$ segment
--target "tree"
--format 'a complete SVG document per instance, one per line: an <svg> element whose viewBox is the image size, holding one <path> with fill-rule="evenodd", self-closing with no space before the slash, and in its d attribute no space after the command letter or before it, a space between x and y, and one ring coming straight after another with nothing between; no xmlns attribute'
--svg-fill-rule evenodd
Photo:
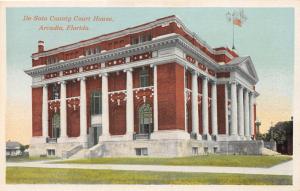
<svg viewBox="0 0 300 191"><path fill-rule="evenodd" d="M271 127L268 133L269 135L267 136L271 138L268 140L272 139L275 140L277 144L285 144L288 139L293 133L293 122L291 121L286 121L282 122L278 122L274 127Z"/></svg>

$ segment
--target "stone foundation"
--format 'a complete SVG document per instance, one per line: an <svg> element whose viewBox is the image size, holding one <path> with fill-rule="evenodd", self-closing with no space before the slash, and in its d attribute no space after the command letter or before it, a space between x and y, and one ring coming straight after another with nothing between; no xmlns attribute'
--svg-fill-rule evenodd
<svg viewBox="0 0 300 191"><path fill-rule="evenodd" d="M262 141L244 140L246 141L208 141L188 139L189 140L177 139L153 140L130 140L108 141L101 141L92 148L86 149L85 158L106 157L134 157L138 156L161 157L181 157L197 155L214 154L227 154L250 155L261 155L263 146L264 146ZM55 157L63 157L65 152L69 153L81 144L84 147L81 143L75 142L58 143L39 143L31 144L29 150L30 157L31 156L49 155L48 150L55 150Z"/></svg>
<svg viewBox="0 0 300 191"><path fill-rule="evenodd" d="M39 156L43 155L46 156L50 156L47 150L53 150L55 151L55 155L50 155L53 156L57 157L61 157L63 156L63 152L68 151L77 146L81 144L80 143L72 142L74 143L71 142L67 143L47 143L31 144L29 148L29 155L32 156Z"/></svg>
<svg viewBox="0 0 300 191"><path fill-rule="evenodd" d="M102 142L90 149L86 157L94 158L97 157L130 157L139 156L137 149L146 149L146 156L155 157L180 157L197 155L214 154L231 154L254 155L262 155L263 141L208 141L186 140L137 140L135 141L120 141L116 142L112 141L108 141Z"/></svg>

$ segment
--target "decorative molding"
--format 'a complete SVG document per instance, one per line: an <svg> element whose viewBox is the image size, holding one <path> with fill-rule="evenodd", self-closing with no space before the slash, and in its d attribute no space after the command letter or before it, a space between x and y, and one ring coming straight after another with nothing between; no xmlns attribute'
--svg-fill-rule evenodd
<svg viewBox="0 0 300 191"><path fill-rule="evenodd" d="M137 100L142 99L143 99L144 104L146 101L146 99L152 99L154 95L154 86L147 86L149 87L145 87L135 88L133 89L134 93L135 96L134 96Z"/></svg>
<svg viewBox="0 0 300 191"><path fill-rule="evenodd" d="M118 106L120 106L122 101L124 103L127 99L127 94L126 90L122 90L118 91L108 92L110 102L114 103Z"/></svg>
<svg viewBox="0 0 300 191"><path fill-rule="evenodd" d="M48 106L50 110L50 111L54 111L54 113L55 113L59 112L57 111L60 110L60 101L62 100L58 99L54 99L56 100L48 100Z"/></svg>
<svg viewBox="0 0 300 191"><path fill-rule="evenodd" d="M80 105L80 96L76 97L72 97L66 98L68 108L71 108L75 111L79 109Z"/></svg>

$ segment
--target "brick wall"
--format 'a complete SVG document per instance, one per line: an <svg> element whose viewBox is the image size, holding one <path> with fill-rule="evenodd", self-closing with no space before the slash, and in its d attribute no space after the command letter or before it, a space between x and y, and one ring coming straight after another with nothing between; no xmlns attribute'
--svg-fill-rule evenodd
<svg viewBox="0 0 300 191"><path fill-rule="evenodd" d="M42 104L43 88L41 87L37 88L32 88L32 136L42 136Z"/></svg>
<svg viewBox="0 0 300 191"><path fill-rule="evenodd" d="M157 68L158 82L157 86L158 94L158 118L159 130L182 129L184 130L184 90L183 92L184 84L184 68L176 63L168 63L170 64L158 65Z"/></svg>

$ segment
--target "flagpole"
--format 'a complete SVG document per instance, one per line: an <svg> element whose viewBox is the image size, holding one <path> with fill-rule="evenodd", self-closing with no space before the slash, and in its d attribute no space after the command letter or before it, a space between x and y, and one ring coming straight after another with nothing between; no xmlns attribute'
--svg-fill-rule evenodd
<svg viewBox="0 0 300 191"><path fill-rule="evenodd" d="M235 49L234 42L234 16L232 16L232 23L233 37L233 44L232 49L234 50Z"/></svg>

